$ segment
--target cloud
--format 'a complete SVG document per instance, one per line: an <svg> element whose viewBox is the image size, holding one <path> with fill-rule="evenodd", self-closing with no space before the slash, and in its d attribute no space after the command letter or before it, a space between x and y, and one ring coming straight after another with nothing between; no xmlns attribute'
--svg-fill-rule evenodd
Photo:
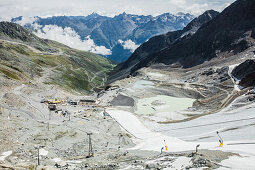
<svg viewBox="0 0 255 170"><path fill-rule="evenodd" d="M90 38L90 36L86 37L85 40L81 40L80 36L71 28L69 27L65 27L64 29L55 25L47 25L44 27L41 26L37 24L33 24L35 30L36 28L36 30L35 34L40 37L42 38L54 40L62 43L73 48L80 49L78 50L83 50L98 54L105 55L111 55L111 50L103 46L98 46L94 43L93 39Z"/></svg>
<svg viewBox="0 0 255 170"><path fill-rule="evenodd" d="M22 26L26 25L27 24L32 24L39 18L37 17L22 17L22 19L15 22L16 23Z"/></svg>
<svg viewBox="0 0 255 170"><path fill-rule="evenodd" d="M198 15L204 12L206 10L204 9L209 9L209 5L206 3L202 4L193 4L187 7L187 11L188 11L193 14L196 15Z"/></svg>
<svg viewBox="0 0 255 170"><path fill-rule="evenodd" d="M0 23L2 21L6 21L6 19L2 18L1 16L0 19Z"/></svg>
<svg viewBox="0 0 255 170"><path fill-rule="evenodd" d="M233 2L236 0L148 0L92 0L94 1L88 0L27 0L0 0L0 16L3 18L9 18L20 16L46 16L69 15L80 15L82 16L87 15L93 12L97 12L103 15L112 16L124 12L128 13L150 15L161 14L166 12L170 12L175 14L179 12L190 12L194 14L198 14L203 12L209 9L214 9L220 11L228 4Z"/></svg>
<svg viewBox="0 0 255 170"><path fill-rule="evenodd" d="M120 40L117 41L124 47L122 48L129 50L133 53L139 46L140 45L136 45L134 41L133 43L133 41L129 39L129 40L124 41Z"/></svg>

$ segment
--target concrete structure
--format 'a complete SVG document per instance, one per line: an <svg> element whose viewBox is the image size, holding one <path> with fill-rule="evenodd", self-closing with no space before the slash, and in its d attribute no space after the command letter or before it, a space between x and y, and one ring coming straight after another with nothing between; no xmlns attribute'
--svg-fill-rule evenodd
<svg viewBox="0 0 255 170"><path fill-rule="evenodd" d="M94 100L83 100L83 99L79 101L79 105L82 106L92 106L96 105L96 101Z"/></svg>

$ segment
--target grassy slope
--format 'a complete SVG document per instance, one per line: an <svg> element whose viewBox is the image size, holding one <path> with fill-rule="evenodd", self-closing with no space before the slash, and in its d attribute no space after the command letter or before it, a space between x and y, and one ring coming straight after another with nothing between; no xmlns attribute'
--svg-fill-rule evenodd
<svg viewBox="0 0 255 170"><path fill-rule="evenodd" d="M49 70L55 72L49 77L50 79L45 83L56 84L67 90L73 90L85 93L91 92L94 87L101 86L106 79L106 73L110 71L115 66L110 61L100 56L91 53L73 49L54 41L40 39L32 34L32 40L29 40L30 36L24 40L19 39L14 40L9 36L1 32L0 33L0 39L6 39L10 41L0 41L0 74L12 79L26 82L37 77L42 76ZM19 44L11 42L19 42Z"/></svg>

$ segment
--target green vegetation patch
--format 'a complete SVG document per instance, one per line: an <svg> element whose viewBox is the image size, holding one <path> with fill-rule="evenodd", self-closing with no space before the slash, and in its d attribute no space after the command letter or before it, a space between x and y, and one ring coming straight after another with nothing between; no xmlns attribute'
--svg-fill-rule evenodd
<svg viewBox="0 0 255 170"><path fill-rule="evenodd" d="M8 44L7 45L6 43L5 48L10 51L14 51L20 54L29 56L31 54L27 51L27 47L23 45Z"/></svg>
<svg viewBox="0 0 255 170"><path fill-rule="evenodd" d="M63 44L54 41L41 39L21 28L21 33L17 31L17 38L24 41L24 45L20 44L4 42L0 44L0 64L6 65L0 70L4 75L10 78L18 80L25 79L33 79L35 75L41 76L44 70L54 71L54 74L50 74L51 78L51 81L46 83L58 85L64 89L70 91L75 91L86 94L90 93L94 87L101 86L106 79L106 75L114 68L115 64L103 57L89 52L73 49ZM39 50L40 52L33 51L29 46ZM4 35L12 36L11 32L8 32Z"/></svg>
<svg viewBox="0 0 255 170"><path fill-rule="evenodd" d="M77 61L81 61L78 63L80 67L85 67L88 71L96 73L100 71L100 72L103 71L111 70L115 65L113 64L107 59L101 56L91 53L78 50L67 50L65 53L68 55L73 56L69 59L75 62ZM76 57L73 57L74 56Z"/></svg>
<svg viewBox="0 0 255 170"><path fill-rule="evenodd" d="M1 72L7 76L8 77L16 80L20 80L20 78L14 73L10 71L6 70L0 68L0 72Z"/></svg>
<svg viewBox="0 0 255 170"><path fill-rule="evenodd" d="M72 89L78 91L85 91L83 90L89 91L91 90L91 86L88 80L88 78L85 72L81 69L77 70L67 70L67 71L63 73L62 77L63 81L63 83Z"/></svg>
<svg viewBox="0 0 255 170"><path fill-rule="evenodd" d="M60 131L56 133L55 140L57 140L67 135L68 134L68 130L66 131Z"/></svg>
<svg viewBox="0 0 255 170"><path fill-rule="evenodd" d="M56 63L56 56L52 55L40 55L40 56L34 59L33 60L34 63L40 65L38 66L51 67L55 67L59 64Z"/></svg>
<svg viewBox="0 0 255 170"><path fill-rule="evenodd" d="M12 65L4 63L1 63L4 65L8 67L21 73L23 72L18 68Z"/></svg>

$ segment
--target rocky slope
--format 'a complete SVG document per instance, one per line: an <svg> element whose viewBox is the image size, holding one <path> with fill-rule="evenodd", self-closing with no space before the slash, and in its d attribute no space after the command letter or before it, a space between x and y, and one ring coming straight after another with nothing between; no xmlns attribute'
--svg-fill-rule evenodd
<svg viewBox="0 0 255 170"><path fill-rule="evenodd" d="M141 45L131 56L127 61L123 63L118 65L111 73L110 79L112 79L124 77L130 74L132 69L136 67L139 63L143 63L145 59L149 57L151 55L166 49L172 45L178 40L184 38L182 39L187 39L195 33L201 26L215 17L219 14L218 12L211 10L207 11L198 17L193 20L182 30L171 32L167 32L169 33L157 36L156 36L152 38L147 42Z"/></svg>
<svg viewBox="0 0 255 170"><path fill-rule="evenodd" d="M62 87L77 90L86 88L81 82L88 83L92 86L102 83L105 74L112 66L108 61L101 57L72 49L56 42L40 39L16 24L1 23L0 55L1 59L0 94L0 108L4 111L0 113L0 168L19 169L51 169L55 168L66 169L155 169L172 168L176 169L205 168L213 169L228 167L234 169L253 169L254 149L251 144L254 143L254 118L252 114L254 110L254 94L244 95L249 89L236 89L236 85L232 79L233 75L240 78L254 71L254 62L246 59L254 59L255 46L229 57L219 57L190 68L175 68L165 65L156 65L138 70L138 76L125 79L115 82L116 86L110 87L97 97L89 96L80 96L59 89L56 82ZM94 99L98 105L73 106L66 102L57 105L59 112L50 112L47 105L41 102L42 99L69 99L80 100L89 97ZM175 106L178 98L191 98L196 101L185 109L175 112L159 109L166 109L167 103L162 99L161 95L176 97ZM139 100L148 99L160 95L148 104L141 105L150 108L150 112L138 113ZM88 157L89 141L87 133L92 133L92 144L94 152L94 157ZM218 147L217 129L224 139L224 147ZM184 32L178 41L191 38L195 34L191 31L191 35ZM239 156L230 162L232 165L222 163L231 156ZM37 167L38 146L44 146L39 152L41 165ZM196 30L197 25L194 21L188 30ZM198 152L192 152L196 145L200 144ZM70 112L69 117L64 115L60 110ZM168 41L171 45L175 43L175 39ZM246 74L242 75L244 67ZM249 163L244 165L244 161Z"/></svg>
<svg viewBox="0 0 255 170"><path fill-rule="evenodd" d="M71 28L78 33L83 41L88 35L94 41L97 46L103 46L112 51L111 55L107 57L117 62L122 62L126 60L132 53L132 49L128 49L123 46L119 41L120 40L124 41L131 40L134 44L140 45L153 36L168 32L169 31L180 30L190 22L194 17L193 15L180 13L178 15L174 15L167 13L154 17L153 16L133 15L124 13L116 16L112 18L110 17L102 16L94 13L86 17L84 16L60 16L45 18L35 17L36 21L32 24L27 24L25 25L27 28L34 29L33 24L35 23L41 25L43 29L43 27L49 25L56 25L63 28L67 27ZM12 18L12 22L20 23L23 17Z"/></svg>
<svg viewBox="0 0 255 170"><path fill-rule="evenodd" d="M91 92L94 87L99 86L106 80L106 74L114 65L106 59L100 56L94 54L73 49L57 42L52 41L39 38L19 25L7 22L0 22L0 69L1 77L8 79L17 80L22 82L41 81L45 83L56 84L67 90L74 90L86 93Z"/></svg>
<svg viewBox="0 0 255 170"><path fill-rule="evenodd" d="M238 84L244 87L248 87L253 86L255 85L255 60L253 59L249 59L239 65L232 71L232 75L241 82Z"/></svg>
<svg viewBox="0 0 255 170"><path fill-rule="evenodd" d="M228 7L225 10L210 21L204 24L196 33L189 37L184 36L165 48L162 48L161 50L154 53L153 52L148 54L137 62L135 55L137 53L146 53L146 51L141 49L137 49L134 53L134 57L131 57L128 61L121 65L117 67L113 73L117 73L122 72L125 70L126 74L133 73L140 68L154 64L161 63L175 67L182 67L186 68L201 64L215 58L229 57L231 55L239 53L243 51L254 44L254 28L255 18L254 20L255 12L255 1L239 0ZM163 42L160 40L155 42L159 44ZM120 75L114 75L115 78Z"/></svg>
<svg viewBox="0 0 255 170"><path fill-rule="evenodd" d="M58 168L65 169L85 169L102 166L107 166L108 163L115 162L125 158L119 158L125 153L124 148L131 147L133 144L129 137L120 129L118 124L113 119L106 119L102 113L104 108L99 106L95 108L89 105L83 106L76 106L70 105L66 99L70 99L78 101L82 99L96 99L92 96L85 96L85 93L90 93L93 87L101 85L104 81L105 75L113 66L108 60L100 56L94 54L73 49L57 42L41 39L36 36L17 24L6 22L0 22L0 125L0 169L54 169ZM88 142L87 133L93 133L92 141L93 145L94 157L88 159ZM57 111L50 111L47 103L42 101L54 99L61 101L61 104L56 104ZM135 159L135 155L130 155L127 157ZM38 154L41 159L37 158ZM69 112L69 116L65 115ZM36 164L40 161L40 165Z"/></svg>

